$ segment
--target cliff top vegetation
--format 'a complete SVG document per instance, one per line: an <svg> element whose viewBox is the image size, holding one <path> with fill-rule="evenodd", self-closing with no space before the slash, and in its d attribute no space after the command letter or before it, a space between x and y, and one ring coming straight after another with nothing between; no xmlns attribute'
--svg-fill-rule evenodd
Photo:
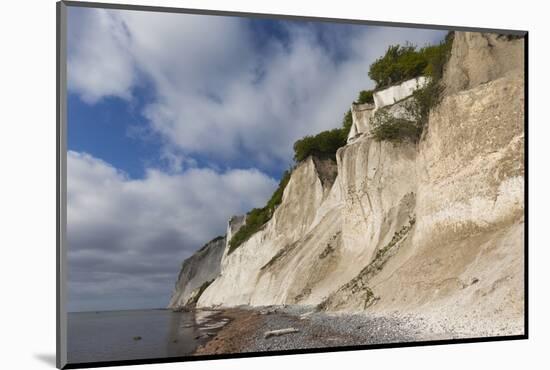
<svg viewBox="0 0 550 370"><path fill-rule="evenodd" d="M420 48L412 44L398 45L390 45L385 54L370 65L368 75L376 84L376 89L379 90L415 77L424 76L440 76L442 72L442 68L446 60L446 57L452 43L452 33L449 33L444 40L440 44L427 46Z"/></svg>
<svg viewBox="0 0 550 370"><path fill-rule="evenodd" d="M369 75L376 83L377 89L383 88L389 84L421 75L430 76L430 82L422 89L417 90L414 94L414 101L409 108L416 119L412 121L401 119L397 120L389 115L382 115L377 118L379 122L373 136L379 140L400 140L406 137L418 138L426 121L430 109L439 100L440 86L440 78L452 44L451 32L440 45L419 48L408 44L404 46L393 45L388 48L385 55L378 59L370 66ZM341 147L346 145L348 135L352 125L352 115L350 109L344 115L340 128L324 131L314 135L305 136L294 143L294 160L297 164L311 156L335 159L336 152ZM229 242L228 255L263 227L272 217L275 210L282 201L282 195L290 179L293 167L284 173L277 188L264 208L255 208L247 213L245 225L238 230ZM359 104L374 103L373 95L376 90L362 90L355 101Z"/></svg>
<svg viewBox="0 0 550 370"><path fill-rule="evenodd" d="M373 63L369 72L369 76L374 79L378 85L384 86L394 80L404 80L424 75L429 77L429 82L424 86L414 91L411 98L404 105L406 112L406 118L393 116L384 108L379 109L375 114L372 120L372 128L370 133L375 140L400 141L408 139L416 141L420 138L428 120L430 111L439 104L444 87L442 81L444 66L448 59L450 54L454 34L450 31L440 44L417 49L413 46L409 45L402 47L398 45L390 46L384 56Z"/></svg>

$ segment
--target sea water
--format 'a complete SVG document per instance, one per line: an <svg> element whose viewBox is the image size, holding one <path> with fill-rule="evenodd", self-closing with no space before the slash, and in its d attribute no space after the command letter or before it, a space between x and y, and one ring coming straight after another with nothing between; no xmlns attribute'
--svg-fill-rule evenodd
<svg viewBox="0 0 550 370"><path fill-rule="evenodd" d="M208 337L208 333L214 332L228 320L203 312L173 312L169 310L139 310L84 312L68 313L68 363L79 363L141 359L152 359L187 356L192 354L199 344L203 343Z"/></svg>

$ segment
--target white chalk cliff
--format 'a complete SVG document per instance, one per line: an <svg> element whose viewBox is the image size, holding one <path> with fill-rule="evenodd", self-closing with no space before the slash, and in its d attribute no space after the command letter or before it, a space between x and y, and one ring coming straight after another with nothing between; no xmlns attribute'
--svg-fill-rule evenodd
<svg viewBox="0 0 550 370"><path fill-rule="evenodd" d="M508 333L522 334L524 301L524 110L523 39L512 39L492 34L456 32L443 79L446 87L441 103L431 112L428 124L419 142L377 142L368 136L368 118L373 110L407 98L421 81L413 80L374 94L375 106L354 106L351 140L337 152L337 162L309 157L294 170L284 193L282 202L269 222L231 253L223 252L219 274L198 298L197 306L269 305L274 304L311 304L330 311L357 311L378 314L393 312L428 315L458 321L464 332L499 334L504 322ZM236 233L238 225L228 230Z"/></svg>
<svg viewBox="0 0 550 370"><path fill-rule="evenodd" d="M346 142L350 143L361 135L369 133L371 128L370 121L376 112L381 108L387 107L394 116L402 116L406 114L403 110L403 104L412 94L416 90L425 86L429 80L427 77L422 76L408 80L396 85L377 91L373 93L374 104L367 103L361 104L353 103L351 107L353 122Z"/></svg>
<svg viewBox="0 0 550 370"><path fill-rule="evenodd" d="M168 308L176 308L194 305L202 290L218 276L220 272L220 264L225 249L226 241L226 237L217 237L209 242L182 263L182 265Z"/></svg>

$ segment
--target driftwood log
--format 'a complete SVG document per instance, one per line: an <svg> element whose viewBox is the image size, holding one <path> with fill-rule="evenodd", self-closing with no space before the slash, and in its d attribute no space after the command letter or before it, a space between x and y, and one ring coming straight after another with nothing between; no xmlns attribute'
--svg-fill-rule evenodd
<svg viewBox="0 0 550 370"><path fill-rule="evenodd" d="M264 338L266 339L273 336L277 336L294 333L299 332L299 330L294 328L284 328L286 329L281 329L270 331L265 332L264 334Z"/></svg>

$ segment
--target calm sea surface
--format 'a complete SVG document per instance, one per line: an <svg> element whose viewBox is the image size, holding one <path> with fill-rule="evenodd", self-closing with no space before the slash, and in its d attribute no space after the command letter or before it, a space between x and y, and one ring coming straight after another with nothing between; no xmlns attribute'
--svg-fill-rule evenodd
<svg viewBox="0 0 550 370"><path fill-rule="evenodd" d="M204 342L209 334L216 331L228 321L207 312L176 312L160 310L138 310L72 313L68 313L68 363L74 363L159 358L190 355L200 343ZM134 337L142 337L136 341Z"/></svg>

